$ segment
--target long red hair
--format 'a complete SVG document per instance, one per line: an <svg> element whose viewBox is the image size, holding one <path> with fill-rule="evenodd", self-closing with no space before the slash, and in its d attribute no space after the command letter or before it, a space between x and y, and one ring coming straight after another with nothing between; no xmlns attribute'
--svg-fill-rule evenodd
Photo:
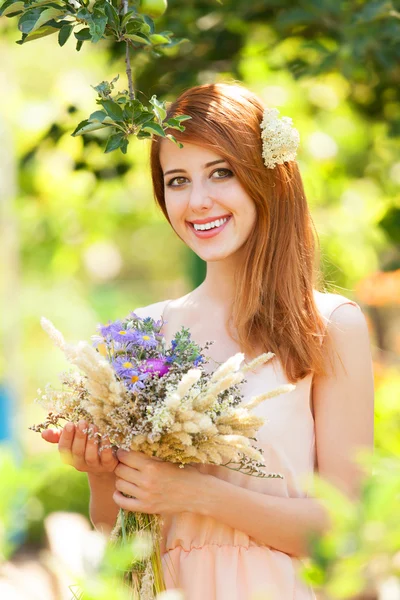
<svg viewBox="0 0 400 600"><path fill-rule="evenodd" d="M323 338L326 334L325 327L314 298L314 289L319 289L322 284L318 236L307 203L301 177L296 161L287 162L272 169L266 168L263 161L260 124L262 120L264 107L260 99L246 88L237 84L218 83L201 85L188 89L167 107L167 118L183 114L191 116L190 120L184 121L185 131L169 130L180 142L198 144L213 151L230 162L236 176L255 204L257 212L255 227L241 250L243 260L238 268L236 293L227 325L228 329L244 353L253 357L255 347L267 352L273 352L280 361L288 380L293 383L309 374L326 374L321 347ZM151 170L155 199L168 221L164 195L164 181L159 156L161 137L155 136L151 144Z"/></svg>

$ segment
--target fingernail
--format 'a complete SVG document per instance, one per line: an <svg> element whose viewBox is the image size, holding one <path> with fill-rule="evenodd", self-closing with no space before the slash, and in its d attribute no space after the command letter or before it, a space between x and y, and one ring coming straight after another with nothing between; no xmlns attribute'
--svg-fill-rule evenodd
<svg viewBox="0 0 400 600"><path fill-rule="evenodd" d="M85 430L86 426L87 426L85 421L84 420L80 420L78 424L80 430L83 431Z"/></svg>
<svg viewBox="0 0 400 600"><path fill-rule="evenodd" d="M65 429L68 433L71 433L74 429L74 424L70 422L66 424Z"/></svg>

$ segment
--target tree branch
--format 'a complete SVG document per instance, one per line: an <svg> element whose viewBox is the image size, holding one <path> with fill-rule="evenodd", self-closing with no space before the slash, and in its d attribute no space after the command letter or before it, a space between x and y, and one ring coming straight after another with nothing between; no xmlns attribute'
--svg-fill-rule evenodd
<svg viewBox="0 0 400 600"><path fill-rule="evenodd" d="M135 100L135 95L133 86L132 75L132 71L130 61L129 47L129 43L126 41L126 53L125 57L126 69L126 73L128 81L129 94L130 100ZM128 0L122 0L123 12L124 16L128 11Z"/></svg>

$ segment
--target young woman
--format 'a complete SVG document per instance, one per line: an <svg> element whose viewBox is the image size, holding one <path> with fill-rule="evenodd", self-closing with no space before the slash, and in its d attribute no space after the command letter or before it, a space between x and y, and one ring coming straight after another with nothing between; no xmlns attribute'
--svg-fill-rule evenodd
<svg viewBox="0 0 400 600"><path fill-rule="evenodd" d="M184 589L186 600L250 600L257 597L273 600L310 600L315 595L298 577L298 565L309 550L309 536L322 534L330 525L324 507L313 497L310 476L314 471L352 498L357 498L362 474L355 460L356 450L373 446L373 373L367 322L358 304L344 296L322 291L312 222L295 157L299 136L290 119L278 117L278 111L265 108L260 100L246 88L233 84L212 84L188 89L169 107L168 116L186 114L192 117L176 137L185 145L181 149L168 139L155 138L151 148L151 169L156 201L180 239L208 264L205 282L181 298L163 301L135 310L139 315L165 319L163 332L168 342L182 325L189 328L199 345L214 339L209 354L219 363L241 350L248 360L267 350L275 353L274 359L247 375L242 388L245 399L289 381L297 386L295 390L267 401L255 410L268 419L258 434L259 445L263 447L267 471L282 473L283 479L259 479L208 464L182 469L136 452L98 452L98 448L83 432L87 423L67 424L61 434L43 432L46 440L59 443L59 449L76 469L88 472L91 494L91 517L95 527L112 528L119 508L164 515L163 558L167 587Z"/></svg>

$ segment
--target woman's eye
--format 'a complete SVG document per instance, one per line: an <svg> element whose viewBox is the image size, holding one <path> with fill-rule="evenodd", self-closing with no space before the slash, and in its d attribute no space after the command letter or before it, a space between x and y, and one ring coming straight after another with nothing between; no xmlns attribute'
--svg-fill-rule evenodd
<svg viewBox="0 0 400 600"><path fill-rule="evenodd" d="M225 168L220 168L213 171L211 175L214 179L225 179L229 178L233 176L233 172L229 169ZM186 177L182 176L178 176L171 179L167 184L168 187L181 187L188 181ZM217 172L219 175L215 177L214 176Z"/></svg>
<svg viewBox="0 0 400 600"><path fill-rule="evenodd" d="M223 177L219 176L215 178L219 179L224 179L229 177L233 175L233 173L230 169L224 168L218 168L220 169L216 169L213 173L213 175L216 173L223 173Z"/></svg>
<svg viewBox="0 0 400 600"><path fill-rule="evenodd" d="M167 186L174 187L178 187L183 184L182 180L186 180L186 178L182 176L179 176L172 179L168 182ZM176 182L177 182L177 184L173 183Z"/></svg>

